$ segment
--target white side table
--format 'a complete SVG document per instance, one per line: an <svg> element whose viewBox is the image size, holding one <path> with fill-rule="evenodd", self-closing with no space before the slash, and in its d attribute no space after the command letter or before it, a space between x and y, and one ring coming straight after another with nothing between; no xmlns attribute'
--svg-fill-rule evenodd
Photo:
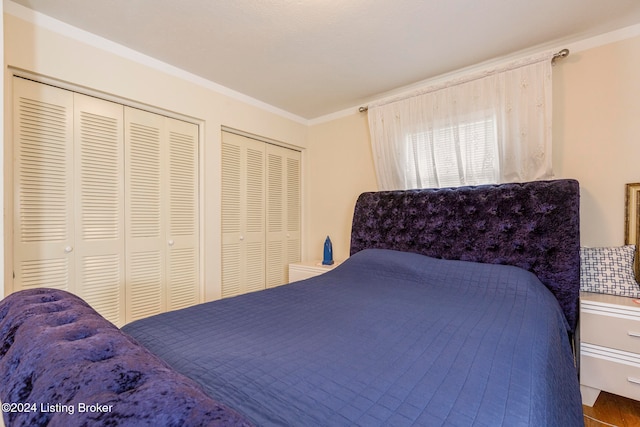
<svg viewBox="0 0 640 427"><path fill-rule="evenodd" d="M313 277L324 273L334 268L342 262L340 261L336 261L331 265L322 265L322 261L306 261L289 264L289 283Z"/></svg>
<svg viewBox="0 0 640 427"><path fill-rule="evenodd" d="M640 301L630 298L596 293L580 292L580 381L583 404L593 406L601 390L640 401Z"/></svg>

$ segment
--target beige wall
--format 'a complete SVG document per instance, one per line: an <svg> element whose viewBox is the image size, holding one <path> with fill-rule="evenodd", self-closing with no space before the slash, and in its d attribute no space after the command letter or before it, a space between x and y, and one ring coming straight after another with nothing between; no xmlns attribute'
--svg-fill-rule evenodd
<svg viewBox="0 0 640 427"><path fill-rule="evenodd" d="M308 200L305 206L308 212L309 221L307 231L307 253L305 257L310 260L322 259L324 243L327 235L332 239L335 260L341 260L349 257L349 247L352 215L355 202L359 194L365 191L376 191L377 187L369 138L367 118L366 114L357 113L349 116L321 124L311 126L309 131L308 170L309 183L307 187Z"/></svg>
<svg viewBox="0 0 640 427"><path fill-rule="evenodd" d="M620 245L624 243L624 206L625 183L640 182L640 37L636 37L573 53L554 68L554 169L557 176L576 178L581 182L581 241L584 246Z"/></svg>
<svg viewBox="0 0 640 427"><path fill-rule="evenodd" d="M305 244L302 252L305 259L321 259L324 239L328 234L333 241L335 259L343 259L348 256L352 212L356 198L361 192L377 190L370 145L366 114L357 113L311 126L224 95L212 88L141 63L32 24L5 13L4 30L5 65L28 71L109 95L175 112L198 119L203 124L204 210L204 272L207 299L217 298L219 294L220 252L220 210L219 175L220 126L225 125L303 148L305 196L303 221ZM640 181L640 65L640 36L573 53L554 68L554 166L557 176L579 179L582 187L582 243L589 246L622 244L624 237L624 183ZM13 71L5 69L5 119L9 121L10 77ZM11 163L5 160L5 180L10 191ZM10 197L5 194L5 211L11 211ZM10 261L11 247L5 245L5 258ZM11 126L5 127L5 141L10 141L9 134ZM5 230L6 240L10 244L10 230ZM5 151L5 158L10 160L10 152Z"/></svg>
<svg viewBox="0 0 640 427"><path fill-rule="evenodd" d="M620 245L624 243L624 183L640 182L640 36L576 52L554 66L553 106L554 110L553 155L554 170L557 178L575 178L581 182L581 241L584 246ZM376 190L376 185L365 114L355 114L322 124L311 126L309 137L309 152L311 156L311 204L310 259L321 257L321 245L325 234L330 234L339 258L348 252L352 208L357 196L361 191ZM327 176L327 186L321 184L323 173Z"/></svg>
<svg viewBox="0 0 640 427"><path fill-rule="evenodd" d="M203 150L201 163L204 173L202 193L204 214L203 225L204 250L202 267L204 275L206 299L218 298L220 294L220 171L220 147L221 125L227 126L303 148L307 146L308 125L303 120L297 121L224 95L193 78L184 78L170 69L166 72L159 67L145 65L144 61L132 60L103 48L81 42L76 36L69 37L57 31L52 31L5 13L4 18L4 43L5 65L13 68L5 68L5 141L10 141L10 122L11 78L14 69L25 70L61 82L70 82L81 91L89 90L137 104L146 105L194 118L202 124L204 133L201 137ZM5 227L5 256L7 267L11 266L11 250L10 228ZM6 183L5 212L11 212L11 182ZM5 160L5 180L10 180L12 172L11 162ZM10 291L11 273L9 267L5 273L6 292ZM11 144L6 144L5 155L10 160ZM9 214L7 224L11 226Z"/></svg>

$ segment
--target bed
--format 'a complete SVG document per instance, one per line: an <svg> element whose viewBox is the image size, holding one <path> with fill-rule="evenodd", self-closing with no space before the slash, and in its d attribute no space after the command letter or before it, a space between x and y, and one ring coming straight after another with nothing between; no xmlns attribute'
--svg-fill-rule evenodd
<svg viewBox="0 0 640 427"><path fill-rule="evenodd" d="M579 185L574 179L485 186L367 193L360 195L354 210L350 258L324 275L280 287L208 303L139 320L123 327L124 331L180 373L198 382L209 396L241 414L256 425L325 426L426 425L505 425L566 426L583 425L578 378L571 346L577 323L579 284Z"/></svg>

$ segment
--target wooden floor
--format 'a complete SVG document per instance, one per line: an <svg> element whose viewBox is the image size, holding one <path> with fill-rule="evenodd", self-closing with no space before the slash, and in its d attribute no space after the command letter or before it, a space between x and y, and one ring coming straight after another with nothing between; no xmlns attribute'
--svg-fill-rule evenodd
<svg viewBox="0 0 640 427"><path fill-rule="evenodd" d="M585 427L597 427L608 426L625 427L640 426L640 402L615 395L604 392L601 392L596 402L593 407L583 406Z"/></svg>

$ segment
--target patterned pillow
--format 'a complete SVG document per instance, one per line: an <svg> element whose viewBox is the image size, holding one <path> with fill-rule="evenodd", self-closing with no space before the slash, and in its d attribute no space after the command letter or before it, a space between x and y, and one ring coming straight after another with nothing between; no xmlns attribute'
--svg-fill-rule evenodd
<svg viewBox="0 0 640 427"><path fill-rule="evenodd" d="M635 245L627 245L618 247L607 247L593 248L581 247L580 254L581 261L580 272L580 289L584 291L602 293L640 298L640 286L636 281L633 269L635 250Z"/></svg>

